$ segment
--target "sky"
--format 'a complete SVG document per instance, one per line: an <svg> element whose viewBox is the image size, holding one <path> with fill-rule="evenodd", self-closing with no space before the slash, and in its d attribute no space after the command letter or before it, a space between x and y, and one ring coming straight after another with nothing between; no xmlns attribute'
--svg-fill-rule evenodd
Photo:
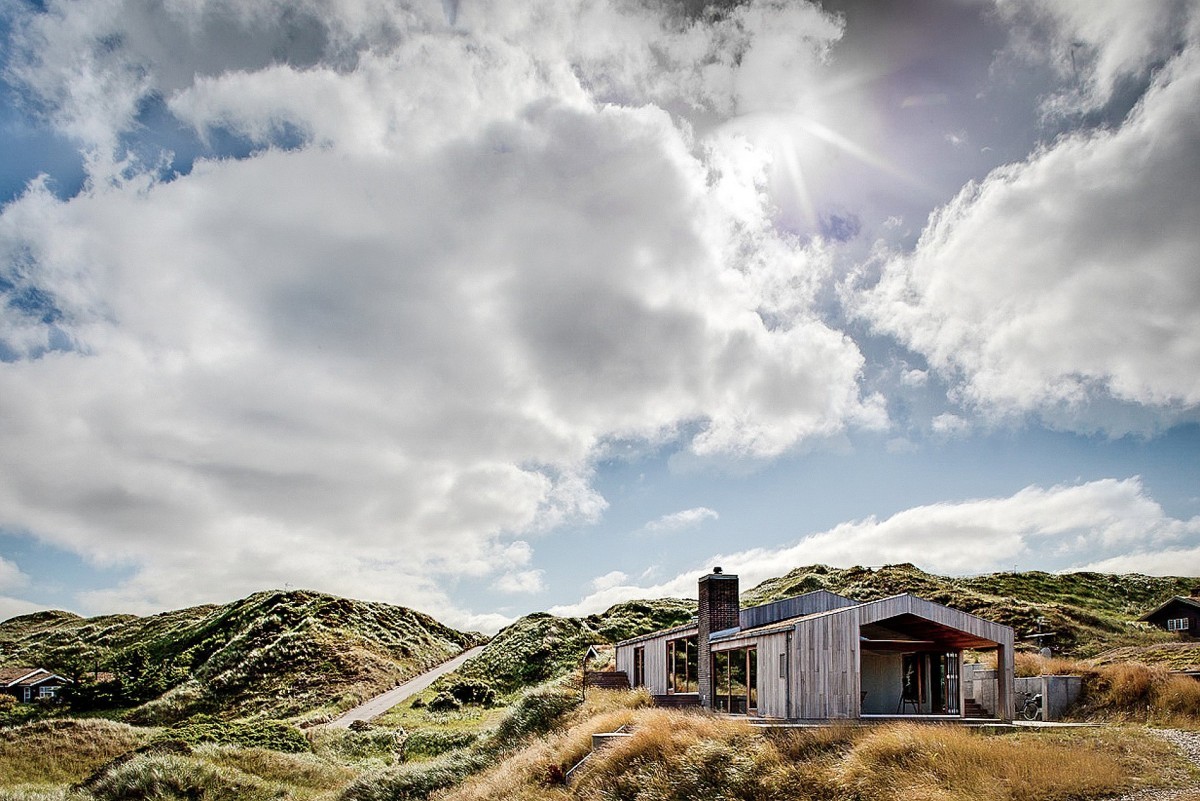
<svg viewBox="0 0 1200 801"><path fill-rule="evenodd" d="M694 596L696 577L718 564L748 586L801 565L874 566L905 561L947 576L1034 569L1200 574L1200 5L1186 0L915 0L911 2L610 0L0 0L0 619L41 609L147 614L289 586L409 605L458 627L492 631L528 611L586 614L635 597Z"/></svg>

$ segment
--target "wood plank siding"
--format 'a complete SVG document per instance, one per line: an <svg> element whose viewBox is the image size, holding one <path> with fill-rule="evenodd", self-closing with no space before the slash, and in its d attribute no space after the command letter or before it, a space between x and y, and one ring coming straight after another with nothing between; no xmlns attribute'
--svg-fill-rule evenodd
<svg viewBox="0 0 1200 801"><path fill-rule="evenodd" d="M749 629L783 620L855 605L859 602L825 590L818 590L770 603L739 610L740 628Z"/></svg>
<svg viewBox="0 0 1200 801"><path fill-rule="evenodd" d="M962 649L995 649L998 655L996 716L1009 720L1013 709L1013 630L1009 627L907 594L859 604L831 593L816 593L741 611L741 628L714 633L709 642L712 653L748 648L757 648L757 709L760 716L788 719L851 719L863 716L863 650L868 651L873 713L891 713L893 695L884 694L880 687L899 687L899 653L924 653L957 664ZM636 649L644 649L644 685L654 696L668 693L667 642L698 633L697 625L647 635L618 643L616 651L617 670L623 671L634 681ZM962 708L961 684L947 681L944 691L954 696L941 705L953 715ZM883 674L879 666L897 665Z"/></svg>
<svg viewBox="0 0 1200 801"><path fill-rule="evenodd" d="M644 685L652 695L665 695L668 691L667 643L673 640L697 634L697 627L692 626L673 629L620 642L616 647L616 670L625 671L636 688L634 667L635 651L639 648L644 649Z"/></svg>
<svg viewBox="0 0 1200 801"><path fill-rule="evenodd" d="M910 595L901 595L872 602L855 604L753 630L746 630L724 636L712 644L713 652L758 646L759 715L792 719L854 719L862 715L862 653L861 632L864 625L890 622L926 634L949 648L998 648L1000 668L1000 716L1012 708L1012 686L1004 677L1013 675L1013 633L1011 628ZM780 667L780 654L787 654L785 666Z"/></svg>

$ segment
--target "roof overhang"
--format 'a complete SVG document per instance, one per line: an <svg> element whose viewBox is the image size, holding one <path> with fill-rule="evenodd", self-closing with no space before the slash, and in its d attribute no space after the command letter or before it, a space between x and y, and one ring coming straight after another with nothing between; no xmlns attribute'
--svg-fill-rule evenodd
<svg viewBox="0 0 1200 801"><path fill-rule="evenodd" d="M911 613L905 613L891 618L860 626L860 641L862 650L902 651L931 650L937 648L964 649L984 649L996 647L999 643L975 634L930 620Z"/></svg>

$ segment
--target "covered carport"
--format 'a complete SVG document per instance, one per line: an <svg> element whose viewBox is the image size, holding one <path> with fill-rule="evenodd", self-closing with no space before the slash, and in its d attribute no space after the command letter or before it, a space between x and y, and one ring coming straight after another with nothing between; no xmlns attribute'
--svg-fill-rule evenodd
<svg viewBox="0 0 1200 801"><path fill-rule="evenodd" d="M1003 644L909 612L859 626L861 715L866 716L911 715L961 717L975 709L966 695L960 677L963 651L997 651Z"/></svg>

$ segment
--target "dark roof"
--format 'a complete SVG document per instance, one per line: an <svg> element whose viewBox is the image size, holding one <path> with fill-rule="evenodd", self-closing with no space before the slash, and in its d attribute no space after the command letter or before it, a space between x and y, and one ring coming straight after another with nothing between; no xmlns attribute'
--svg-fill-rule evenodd
<svg viewBox="0 0 1200 801"><path fill-rule="evenodd" d="M698 625L694 622L633 637L619 642L615 645L625 645L672 635L683 635L687 632L693 633L698 632Z"/></svg>
<svg viewBox="0 0 1200 801"><path fill-rule="evenodd" d="M0 668L0 686L11 686L32 674L43 673L49 673L43 669L30 666L6 666Z"/></svg>
<svg viewBox="0 0 1200 801"><path fill-rule="evenodd" d="M1195 609L1200 610L1200 598L1181 596L1175 596L1139 618L1138 621L1147 621L1159 612L1176 603L1181 603Z"/></svg>
<svg viewBox="0 0 1200 801"><path fill-rule="evenodd" d="M51 672L43 668L31 667L0 667L0 686L9 687L35 686L50 680L56 679L64 683L71 683L70 679Z"/></svg>

